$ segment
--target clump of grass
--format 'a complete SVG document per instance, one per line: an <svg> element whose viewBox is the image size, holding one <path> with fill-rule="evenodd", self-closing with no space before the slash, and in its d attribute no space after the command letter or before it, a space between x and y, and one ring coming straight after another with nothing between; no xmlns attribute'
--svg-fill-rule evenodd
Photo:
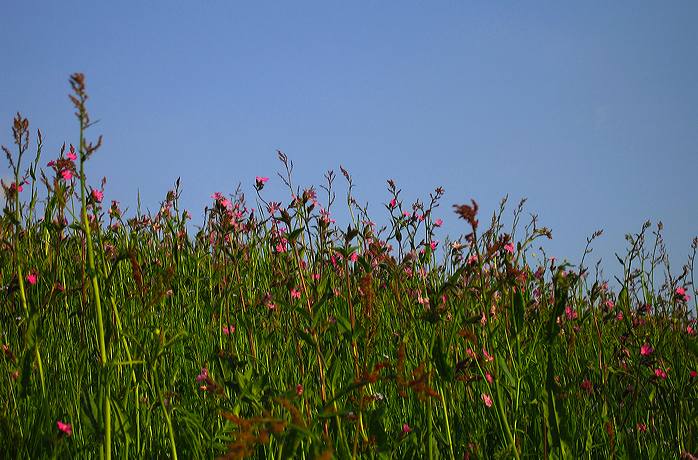
<svg viewBox="0 0 698 460"><path fill-rule="evenodd" d="M1 332L0 447L8 456L24 458L56 457L307 458L357 457L450 458L693 457L698 450L698 428L695 415L698 375L694 272L697 238L687 264L678 274L670 269L659 226L645 225L628 239L628 250L614 288L584 262L599 231L590 237L580 264L559 263L536 246L552 234L534 218L522 225L523 200L514 210L511 228L505 230L506 199L486 226L475 201L453 207L467 229L456 240L437 241L443 189L437 188L425 202L403 203L398 185L388 180L387 225L378 228L354 198L352 176L342 168L350 221L346 229L335 224L336 174L328 172L320 189L296 187L291 160L278 152L290 200L280 203L265 197L266 176L254 178L254 206L240 189L231 195L215 192L202 228L191 235L190 213L180 208L180 183L167 193L157 213L126 214L117 202L103 203L105 182L91 185L83 166L102 143L85 140L90 126L84 76L75 73L70 80L79 126L77 146L65 146L46 165L41 161L42 139L37 131L35 157L25 166L32 142L28 120L17 114L12 127L14 149L3 147L13 174L12 183L1 183L7 201L0 223ZM543 260L531 257L539 249Z"/></svg>

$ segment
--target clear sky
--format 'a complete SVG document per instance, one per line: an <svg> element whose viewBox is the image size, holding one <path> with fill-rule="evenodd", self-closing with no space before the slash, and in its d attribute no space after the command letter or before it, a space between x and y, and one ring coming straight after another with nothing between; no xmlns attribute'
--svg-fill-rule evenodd
<svg viewBox="0 0 698 460"><path fill-rule="evenodd" d="M69 74L78 70L86 74L95 134L105 134L105 143L87 169L94 185L103 174L108 178L106 197L133 206L139 189L145 206L155 209L178 175L183 179L183 203L194 212L195 222L214 191L232 192L240 182L251 195L255 175L270 176L267 197L283 199L275 150L280 148L296 163L295 180L302 185L321 184L323 172L343 165L354 175L357 197L379 215L388 199L384 181L394 178L407 198L424 197L439 184L447 190L441 210L445 233L458 234L465 224L452 213L451 205L475 198L488 215L506 193L513 203L528 196L528 210L539 214L541 223L553 229L554 240L546 245L553 254L578 261L587 236L600 227L606 230L594 254L604 258L608 273L617 266L613 253L625 249L624 233L638 231L644 220L664 221L668 246L677 264L683 262L698 228L698 2L500 2L422 1L310 2L158 1L136 2L17 1L4 3L0 17L0 144L11 144L11 118L19 110L44 132L46 161L56 156L63 141L76 142L77 128L67 96ZM4 177L8 172L4 156L0 161Z"/></svg>

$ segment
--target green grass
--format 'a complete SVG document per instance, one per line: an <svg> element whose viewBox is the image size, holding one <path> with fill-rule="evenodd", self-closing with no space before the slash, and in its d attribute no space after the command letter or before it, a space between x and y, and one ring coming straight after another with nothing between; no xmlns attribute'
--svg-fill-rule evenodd
<svg viewBox="0 0 698 460"><path fill-rule="evenodd" d="M85 140L90 127L83 76L70 77L80 134L72 156L68 147L48 167L41 157L41 138L31 139L29 124L18 114L13 126L14 147L5 149L15 180L2 186L8 199L0 224L0 342L0 451L9 458L237 458L248 456L263 458L674 458L698 452L697 390L698 342L695 334L693 268L697 241L684 271L670 272L660 230L646 226L629 237L623 275L610 286L583 264L558 264L536 248L551 231L520 220L523 203L515 208L512 228L503 226L504 203L488 225L479 224L476 203L454 207L469 234L450 242L435 243L436 212L444 191L437 189L426 202L403 205L398 187L390 180L387 226L379 230L352 197L352 177L342 169L351 224L340 230L330 217L335 201L335 176L329 172L321 193L293 186L291 161L279 152L291 198L285 205L266 201L263 178L257 178L255 204L248 204L242 194L214 196L202 229L192 235L188 213L179 207L179 182L167 195L158 214L123 216L118 204L102 205L100 188L91 188L83 167L101 144Z"/></svg>

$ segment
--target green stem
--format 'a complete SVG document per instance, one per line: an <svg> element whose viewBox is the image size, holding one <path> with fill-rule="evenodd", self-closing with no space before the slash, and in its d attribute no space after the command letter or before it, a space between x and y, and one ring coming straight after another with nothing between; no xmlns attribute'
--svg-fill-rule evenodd
<svg viewBox="0 0 698 460"><path fill-rule="evenodd" d="M440 390L440 394L441 398L446 428L447 437L449 445L449 451L451 460L455 460L454 452L449 420L444 392L443 387Z"/></svg>
<svg viewBox="0 0 698 460"><path fill-rule="evenodd" d="M175 460L178 458L174 435L174 430L172 424L171 418L169 414L158 382L157 374L154 372L154 377L153 381L155 385L157 394L165 416L168 429L168 433L171 447L172 457Z"/></svg>
<svg viewBox="0 0 698 460"><path fill-rule="evenodd" d="M93 248L91 231L87 213L86 196L86 180L84 172L84 164L86 160L86 154L84 146L85 115L81 112L80 117L80 142L79 146L80 162L80 175L81 209L82 224L84 228L87 248L89 274L91 281L96 309L98 325L98 336L101 365L106 368L107 362L104 327L100 294L98 276L95 264L94 250ZM109 394L109 389L107 385L106 398L104 404L104 419L105 435L104 440L105 446L105 459L111 460L111 416Z"/></svg>

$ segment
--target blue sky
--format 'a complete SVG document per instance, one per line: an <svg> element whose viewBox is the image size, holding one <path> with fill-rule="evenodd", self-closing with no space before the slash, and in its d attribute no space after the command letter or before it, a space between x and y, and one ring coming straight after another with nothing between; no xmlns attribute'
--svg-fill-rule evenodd
<svg viewBox="0 0 698 460"><path fill-rule="evenodd" d="M63 141L76 142L77 128L67 96L69 73L80 71L86 73L92 118L101 120L92 133L105 135L105 144L87 169L94 185L105 174L108 180L106 197L133 206L139 189L145 206L155 209L178 175L183 179L184 203L198 220L213 191L233 192L239 182L251 194L255 175L272 176L266 191L269 198L287 198L275 173L280 167L274 151L284 150L294 162L298 185L320 184L324 171L344 165L354 176L357 197L379 216L388 197L384 181L395 178L406 199L423 197L440 184L447 190L441 210L445 233L456 234L465 229L450 207L474 197L489 215L506 193L513 203L528 196L527 210L539 214L540 223L553 229L554 240L546 245L552 254L578 261L587 236L600 227L606 230L595 251L612 273L617 265L612 253L624 251L624 233L637 231L646 219L664 221L666 241L677 265L684 261L698 228L698 194L695 183L698 152L698 2L538 2L534 3L456 2L98 2L8 2L0 19L0 38L3 44L0 84L0 144L11 144L10 121L18 109L44 132L46 161L56 156Z"/></svg>

